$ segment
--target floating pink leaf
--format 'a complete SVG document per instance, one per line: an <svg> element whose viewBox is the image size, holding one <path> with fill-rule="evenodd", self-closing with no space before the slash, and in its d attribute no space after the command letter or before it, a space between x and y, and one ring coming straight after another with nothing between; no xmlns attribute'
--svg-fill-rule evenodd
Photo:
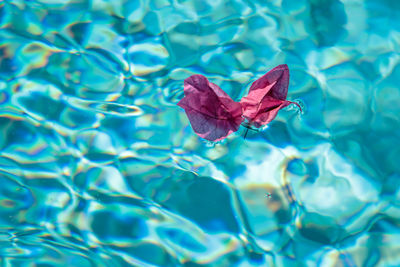
<svg viewBox="0 0 400 267"><path fill-rule="evenodd" d="M201 137L211 141L218 141L225 138L230 134L238 130L241 123L246 119L248 124L246 127L253 126L258 128L271 122L276 116L279 110L293 103L300 107L297 103L286 100L288 90L289 78L289 70L287 65L283 64L276 67L254 82L251 87L247 96L242 98L240 103L235 102L220 88L216 85L208 81L207 78L201 75L193 75L186 79L184 83L184 91L185 97L177 104L181 107L184 108L194 131Z"/></svg>
<svg viewBox="0 0 400 267"><path fill-rule="evenodd" d="M243 120L242 115L242 108L240 103L235 102L220 88L216 84L209 82L207 78L201 75L193 75L184 80L184 98L177 104L185 110L193 129L200 137L212 141L218 141L225 138L230 134L238 130L239 127Z"/></svg>
<svg viewBox="0 0 400 267"><path fill-rule="evenodd" d="M271 122L276 116L279 110L293 103L297 105L299 104L286 100L288 90L289 78L289 70L287 65L283 64L274 68L257 80L251 85L248 95L242 98L240 102L243 110L243 117L248 120L249 124L258 128Z"/></svg>

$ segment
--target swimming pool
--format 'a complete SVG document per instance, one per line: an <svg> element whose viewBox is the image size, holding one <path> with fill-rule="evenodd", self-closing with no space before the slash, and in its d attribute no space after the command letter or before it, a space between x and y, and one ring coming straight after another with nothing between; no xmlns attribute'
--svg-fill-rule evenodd
<svg viewBox="0 0 400 267"><path fill-rule="evenodd" d="M115 1L93 0L0 1L0 182L0 262L2 266L394 266L400 265L400 163L400 90L400 23L400 2L387 0L278 0L270 1L226 0L121 0ZM279 64L288 64L290 72L288 99L302 104L303 112L290 106L278 112L278 116L261 131L247 131L244 126L219 143L208 142L195 134L183 109L176 105L183 96L183 80L194 74L201 74L222 88L236 102L246 95L252 82Z"/></svg>

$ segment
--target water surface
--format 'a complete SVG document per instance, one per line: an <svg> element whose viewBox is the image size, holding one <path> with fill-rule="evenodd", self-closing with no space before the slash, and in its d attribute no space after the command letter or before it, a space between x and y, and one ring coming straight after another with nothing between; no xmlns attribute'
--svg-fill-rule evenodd
<svg viewBox="0 0 400 267"><path fill-rule="evenodd" d="M400 46L400 2L387 0L300 0L296 1L198 0L121 0L117 1L90 0L8 0L0 2L0 233L0 266L383 266L400 266L400 252L400 129ZM262 132L250 131L243 140L244 127L221 143L209 145L194 133L183 110L175 105L183 96L183 80L193 74L202 74L221 87L236 101L245 95L252 82L278 64L288 64L291 75L288 99L301 101L306 111L301 116L296 109L281 110L275 120Z"/></svg>

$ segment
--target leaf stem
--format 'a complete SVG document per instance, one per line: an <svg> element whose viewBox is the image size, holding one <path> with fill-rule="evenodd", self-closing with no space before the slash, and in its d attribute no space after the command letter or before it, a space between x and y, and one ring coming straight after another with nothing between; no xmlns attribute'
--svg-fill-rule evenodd
<svg viewBox="0 0 400 267"><path fill-rule="evenodd" d="M245 140L247 135L249 129L250 128L246 127L246 131L244 137Z"/></svg>

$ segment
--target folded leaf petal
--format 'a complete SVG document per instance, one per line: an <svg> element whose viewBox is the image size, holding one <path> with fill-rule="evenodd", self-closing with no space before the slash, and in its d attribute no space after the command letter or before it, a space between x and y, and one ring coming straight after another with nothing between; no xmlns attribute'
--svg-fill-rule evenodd
<svg viewBox="0 0 400 267"><path fill-rule="evenodd" d="M279 110L292 103L292 102L286 100L289 81L289 70L287 65L283 64L274 68L253 83L247 96L242 98L240 102L243 110L243 117L247 119L252 126L259 127L267 124L275 118Z"/></svg>
<svg viewBox="0 0 400 267"><path fill-rule="evenodd" d="M184 80L184 91L185 97L177 104L185 110L193 129L200 137L212 141L218 141L225 138L230 134L238 130L239 127L243 120L242 115L242 108L240 103L235 102L220 88L216 84L209 82L207 78L201 75L193 75Z"/></svg>

